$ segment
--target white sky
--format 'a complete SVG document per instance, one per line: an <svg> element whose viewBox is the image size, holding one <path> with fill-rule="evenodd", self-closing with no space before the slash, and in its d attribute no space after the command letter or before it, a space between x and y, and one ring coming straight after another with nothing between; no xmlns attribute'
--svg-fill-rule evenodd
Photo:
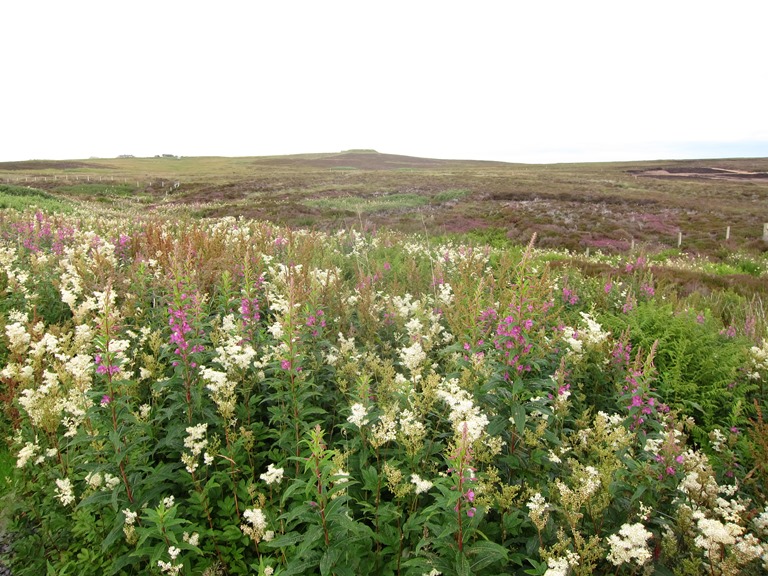
<svg viewBox="0 0 768 576"><path fill-rule="evenodd" d="M542 162L768 155L768 1L619 0L389 1L215 1L7 0L0 7L0 160L61 159L163 154L244 156L337 151L354 148L429 157Z"/></svg>

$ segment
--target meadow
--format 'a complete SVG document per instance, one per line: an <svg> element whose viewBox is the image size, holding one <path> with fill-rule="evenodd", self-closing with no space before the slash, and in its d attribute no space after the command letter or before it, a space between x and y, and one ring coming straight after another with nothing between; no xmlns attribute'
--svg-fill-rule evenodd
<svg viewBox="0 0 768 576"><path fill-rule="evenodd" d="M121 159L74 162L64 180L61 165L0 166L0 320L0 425L8 450L1 454L2 503L13 539L11 563L14 575L63 574L393 574L414 575L761 574L768 570L768 319L765 308L768 260L760 235L767 188L759 182L660 180L632 175L635 165L532 167L385 157L363 151L341 155L309 155L287 159ZM731 240L702 235L687 247L670 245L638 218L627 229L636 246L588 244L587 213L647 210L650 188L657 191L654 216L671 209L674 223L733 227ZM547 231L542 202L553 204L550 222L574 203L571 233ZM528 189L538 200L510 200L516 189ZM712 193L720 186L735 191L731 200ZM608 225L600 238L620 239ZM503 202L519 203L499 217ZM509 219L532 202L516 224Z"/></svg>
<svg viewBox="0 0 768 576"><path fill-rule="evenodd" d="M654 251L680 248L685 251L722 255L738 250L763 251L762 235L768 201L768 159L754 159L537 165L415 158L366 150L354 150L339 153L245 158L192 158L176 157L93 159L85 161L60 161L0 162L0 184L32 187L75 201L89 201L112 207L127 206L151 210L165 209L198 217L243 216L296 228L329 231L352 226L367 229L382 227L413 233L428 230L431 236L477 234L480 241L526 244L535 232L538 246L583 251L623 252L642 245Z"/></svg>

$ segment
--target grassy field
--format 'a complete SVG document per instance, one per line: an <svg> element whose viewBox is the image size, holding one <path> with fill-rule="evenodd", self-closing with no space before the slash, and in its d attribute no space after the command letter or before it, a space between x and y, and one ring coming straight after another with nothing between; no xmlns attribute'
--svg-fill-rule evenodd
<svg viewBox="0 0 768 576"><path fill-rule="evenodd" d="M639 245L654 250L679 247L684 251L722 255L734 250L765 251L762 239L763 222L768 221L768 159L747 159L534 165L415 158L362 150L337 153L267 157L141 158L95 159L84 161L39 161L0 163L0 183L38 188L65 199L94 201L117 208L128 205L201 217L240 216L270 220L279 224L322 230L354 225L374 229L383 226L409 232L427 232L434 236L473 232L482 236L525 244L535 232L541 247L563 247L578 251L622 252Z"/></svg>

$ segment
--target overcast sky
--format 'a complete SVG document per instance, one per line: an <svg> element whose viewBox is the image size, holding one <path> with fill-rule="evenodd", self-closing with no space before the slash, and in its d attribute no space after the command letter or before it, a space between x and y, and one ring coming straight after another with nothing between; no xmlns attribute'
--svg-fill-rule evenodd
<svg viewBox="0 0 768 576"><path fill-rule="evenodd" d="M245 156L338 151L357 147L425 157L500 160L514 162L553 162L768 155L768 1L628 0L386 1L146 1L7 1L0 4L0 160L61 159L163 154Z"/></svg>

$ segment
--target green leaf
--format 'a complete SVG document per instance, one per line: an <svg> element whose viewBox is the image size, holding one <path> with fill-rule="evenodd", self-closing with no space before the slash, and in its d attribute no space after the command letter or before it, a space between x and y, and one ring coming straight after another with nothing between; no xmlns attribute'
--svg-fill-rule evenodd
<svg viewBox="0 0 768 576"><path fill-rule="evenodd" d="M124 521L122 519L121 515L117 515L115 523L112 529L105 539L102 541L101 548L102 552L106 552L109 547L123 534Z"/></svg>
<svg viewBox="0 0 768 576"><path fill-rule="evenodd" d="M488 426L487 431L488 435L492 436L496 436L500 434L505 430L506 430L509 424L509 419L502 417L496 417L491 420Z"/></svg>
<svg viewBox="0 0 768 576"><path fill-rule="evenodd" d="M476 557L471 562L471 570L474 573L496 562L503 561L508 558L508 552L506 548L493 542L482 540L473 544L467 551L467 555L471 557Z"/></svg>
<svg viewBox="0 0 768 576"><path fill-rule="evenodd" d="M471 567L469 561L465 555L462 552L458 551L456 553L456 557L454 566L457 576L472 576Z"/></svg>
<svg viewBox="0 0 768 576"><path fill-rule="evenodd" d="M369 467L361 469L361 472L363 480L364 489L371 491L375 491L377 487L378 483L378 473L377 469L373 466L369 466Z"/></svg>
<svg viewBox="0 0 768 576"><path fill-rule="evenodd" d="M222 540L229 542L237 542L241 541L244 537L244 535L238 527L233 525L228 525L220 532Z"/></svg>
<svg viewBox="0 0 768 576"><path fill-rule="evenodd" d="M297 556L301 557L310 552L311 548L323 542L323 530L321 526L315 525L310 528L305 534L301 544L296 551Z"/></svg>
<svg viewBox="0 0 768 576"><path fill-rule="evenodd" d="M548 567L547 563L543 561L538 561L530 557L526 560L534 567L525 571L525 573L534 576L541 576L547 571Z"/></svg>
<svg viewBox="0 0 768 576"><path fill-rule="evenodd" d="M281 503L284 507L288 499L293 493L301 489L306 487L307 483L305 481L298 479L294 479L288 486L284 492L281 499Z"/></svg>
<svg viewBox="0 0 768 576"><path fill-rule="evenodd" d="M524 431L526 422L526 416L525 407L521 404L516 404L511 408L512 415L516 429L518 435L522 435Z"/></svg>
<svg viewBox="0 0 768 576"><path fill-rule="evenodd" d="M293 559L289 560L285 570L282 574L288 576L295 574L302 575L312 573L314 568L318 565L318 561L319 553L314 552L307 557L297 556Z"/></svg>
<svg viewBox="0 0 768 576"><path fill-rule="evenodd" d="M304 540L305 535L297 532L292 532L276 538L266 543L267 546L274 548L278 548L283 547L292 546Z"/></svg>
<svg viewBox="0 0 768 576"><path fill-rule="evenodd" d="M645 485L641 484L635 491L632 496L630 500L632 503L637 502L640 498L645 492L647 488Z"/></svg>
<svg viewBox="0 0 768 576"><path fill-rule="evenodd" d="M321 559L319 564L320 570L322 576L328 575L335 564L336 564L340 556L340 550L336 548L329 548L323 555Z"/></svg>

